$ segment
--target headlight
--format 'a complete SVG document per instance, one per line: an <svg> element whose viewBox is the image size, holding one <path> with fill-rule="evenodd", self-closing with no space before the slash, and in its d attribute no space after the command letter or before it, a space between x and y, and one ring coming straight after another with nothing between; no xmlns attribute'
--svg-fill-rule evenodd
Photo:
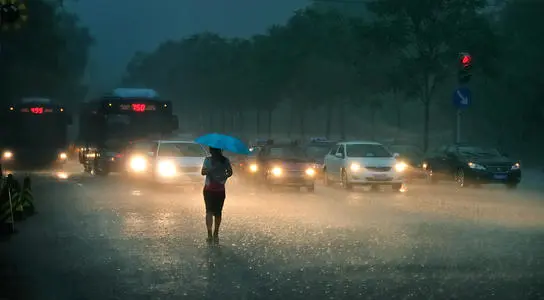
<svg viewBox="0 0 544 300"><path fill-rule="evenodd" d="M67 158L67 154L63 152L59 154L59 159L64 160L68 159Z"/></svg>
<svg viewBox="0 0 544 300"><path fill-rule="evenodd" d="M520 163L514 163L516 164L512 165L511 170L519 170L520 168Z"/></svg>
<svg viewBox="0 0 544 300"><path fill-rule="evenodd" d="M271 172L274 176L278 177L282 175L282 169L278 167L274 167L271 171Z"/></svg>
<svg viewBox="0 0 544 300"><path fill-rule="evenodd" d="M400 162L395 164L395 170L398 172L403 172L407 169L408 165L407 164L403 162Z"/></svg>
<svg viewBox="0 0 544 300"><path fill-rule="evenodd" d="M427 163L423 163L422 166L423 169L426 170L428 166Z"/></svg>
<svg viewBox="0 0 544 300"><path fill-rule="evenodd" d="M137 156L130 159L130 167L133 171L138 172L142 172L146 170L147 166L147 160L143 157Z"/></svg>
<svg viewBox="0 0 544 300"><path fill-rule="evenodd" d="M68 179L69 176L68 173L64 172L57 172L54 174L58 177L56 178L63 179Z"/></svg>
<svg viewBox="0 0 544 300"><path fill-rule="evenodd" d="M249 167L250 172L254 173L257 172L258 168L257 164L251 164Z"/></svg>
<svg viewBox="0 0 544 300"><path fill-rule="evenodd" d="M177 172L176 167L172 162L168 161L163 161L159 163L158 168L158 175L162 176L163 177L170 177L175 176Z"/></svg>
<svg viewBox="0 0 544 300"><path fill-rule="evenodd" d="M6 159L10 159L13 158L13 153L10 151L5 151L4 153L3 151L2 158Z"/></svg>
<svg viewBox="0 0 544 300"><path fill-rule="evenodd" d="M483 166L482 165L470 162L469 161L468 166L472 169L480 170L484 170L487 169Z"/></svg>
<svg viewBox="0 0 544 300"><path fill-rule="evenodd" d="M356 171L360 170L360 165L356 163L352 163L350 166L351 171L357 172Z"/></svg>
<svg viewBox="0 0 544 300"><path fill-rule="evenodd" d="M306 175L310 176L314 176L316 172L314 168L309 168L305 170Z"/></svg>

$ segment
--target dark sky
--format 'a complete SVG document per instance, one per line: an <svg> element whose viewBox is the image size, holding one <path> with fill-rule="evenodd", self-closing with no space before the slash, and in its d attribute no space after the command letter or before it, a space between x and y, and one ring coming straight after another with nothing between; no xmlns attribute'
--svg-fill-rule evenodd
<svg viewBox="0 0 544 300"><path fill-rule="evenodd" d="M92 90L109 88L117 82L121 76L127 63L137 50L150 51L157 47L161 42L170 39L179 39L190 34L206 31L211 31L230 36L247 36L265 31L272 24L283 23L290 17L295 10L302 8L308 4L309 0L157 0L153 1L133 0L77 0L67 5L68 9L78 14L83 24L89 27L97 42L93 50L89 65L89 79Z"/></svg>

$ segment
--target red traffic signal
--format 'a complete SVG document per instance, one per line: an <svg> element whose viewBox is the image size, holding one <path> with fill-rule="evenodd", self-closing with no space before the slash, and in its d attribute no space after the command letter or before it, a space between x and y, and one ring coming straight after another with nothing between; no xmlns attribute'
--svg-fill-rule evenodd
<svg viewBox="0 0 544 300"><path fill-rule="evenodd" d="M460 61L463 66L467 66L471 64L472 60L472 58L470 54L466 53L461 53L460 56Z"/></svg>

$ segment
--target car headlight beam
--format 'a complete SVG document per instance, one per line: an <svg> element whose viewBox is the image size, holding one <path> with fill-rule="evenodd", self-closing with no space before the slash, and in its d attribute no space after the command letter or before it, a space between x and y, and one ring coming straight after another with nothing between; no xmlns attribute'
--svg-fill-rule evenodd
<svg viewBox="0 0 544 300"><path fill-rule="evenodd" d="M316 172L314 168L309 168L305 170L305 174L309 176L313 176L317 173Z"/></svg>
<svg viewBox="0 0 544 300"><path fill-rule="evenodd" d="M483 166L479 164L471 162L469 162L468 165L471 169L480 170L484 170L487 169Z"/></svg>
<svg viewBox="0 0 544 300"><path fill-rule="evenodd" d="M283 171L280 167L276 167L272 168L271 172L274 176L278 177L282 175Z"/></svg>
<svg viewBox="0 0 544 300"><path fill-rule="evenodd" d="M354 172L355 172L359 171L361 167L360 166L360 165L356 163L352 163L350 166L350 170Z"/></svg>
<svg viewBox="0 0 544 300"><path fill-rule="evenodd" d="M257 164L251 164L249 167L250 172L254 173L258 171L258 167Z"/></svg>
<svg viewBox="0 0 544 300"><path fill-rule="evenodd" d="M172 177L176 175L177 174L177 170L175 164L169 161L163 161L159 163L158 168L158 175L162 176L163 177Z"/></svg>
<svg viewBox="0 0 544 300"><path fill-rule="evenodd" d="M395 164L395 170L398 172L403 172L407 169L408 165L406 163L402 162L399 162Z"/></svg>
<svg viewBox="0 0 544 300"><path fill-rule="evenodd" d="M6 151L2 153L2 158L5 159L12 159L14 155L13 154L11 151Z"/></svg>
<svg viewBox="0 0 544 300"><path fill-rule="evenodd" d="M134 156L136 157L132 157L130 161L130 167L132 171L138 172L142 172L146 170L147 168L147 161L144 157L138 156Z"/></svg>
<svg viewBox="0 0 544 300"><path fill-rule="evenodd" d="M520 168L520 163L518 162L517 164L516 162L513 166L512 164L511 170L519 170Z"/></svg>
<svg viewBox="0 0 544 300"><path fill-rule="evenodd" d="M59 154L59 159L62 160L66 160L68 157L66 153L64 152L63 152Z"/></svg>

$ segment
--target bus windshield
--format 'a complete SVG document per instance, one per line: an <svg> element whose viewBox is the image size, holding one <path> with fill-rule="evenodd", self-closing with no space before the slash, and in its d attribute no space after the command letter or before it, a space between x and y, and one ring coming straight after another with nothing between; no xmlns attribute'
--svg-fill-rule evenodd
<svg viewBox="0 0 544 300"><path fill-rule="evenodd" d="M106 115L104 133L109 138L127 138L131 139L145 137L149 135L161 133L165 127L169 119L164 116L153 114L115 114L113 115Z"/></svg>

